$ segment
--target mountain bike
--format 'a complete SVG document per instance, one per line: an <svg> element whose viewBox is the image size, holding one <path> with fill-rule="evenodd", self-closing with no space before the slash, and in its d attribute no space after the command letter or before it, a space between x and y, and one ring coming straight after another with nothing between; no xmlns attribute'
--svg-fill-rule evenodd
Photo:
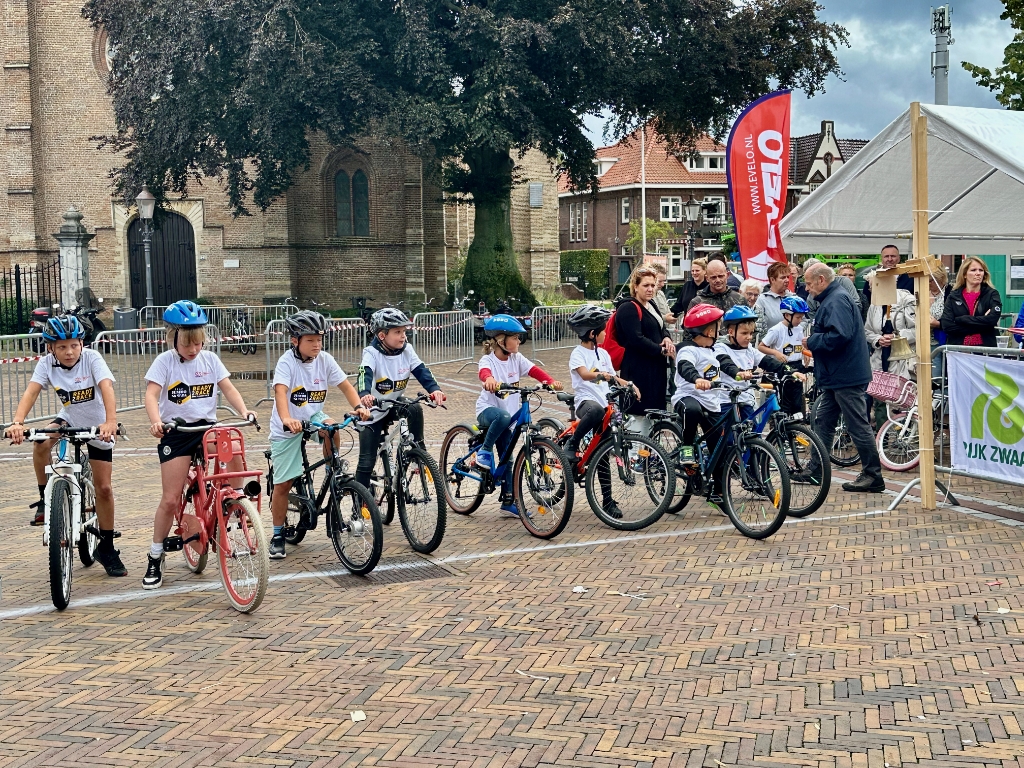
<svg viewBox="0 0 1024 768"><path fill-rule="evenodd" d="M322 431L326 433L327 444L333 446L333 434L356 424L356 416L350 415L341 423L327 424L302 421L302 452L303 474L294 480L288 500L286 523L282 533L288 544L296 545L303 540L307 532L316 528L320 514L326 514L326 532L342 565L353 574L364 575L375 569L381 556L383 544L383 529L379 511L370 492L356 481L348 469L348 462L330 449L329 455L310 465L306 449L308 440ZM318 493L315 488L314 473L322 467L326 470ZM271 464L267 476L267 496L273 497L273 469ZM270 451L264 454L270 464Z"/></svg>
<svg viewBox="0 0 1024 768"><path fill-rule="evenodd" d="M920 460L919 412L918 401L915 397L907 410L898 413L893 407L893 402L886 402L887 420L879 430L876 437L876 442L881 463L886 468L893 471L907 471L916 467ZM932 406L934 439L940 446L947 437L941 420L946 401L946 394L941 389L942 378L934 378L932 382ZM912 382L908 382L909 386L916 392L916 387Z"/></svg>
<svg viewBox="0 0 1024 768"><path fill-rule="evenodd" d="M371 489L378 508L383 511L383 522L388 525L393 520L396 508L406 537L414 550L424 554L432 553L441 544L446 528L446 506L443 482L437 464L427 451L416 444L409 428L407 413L410 406L423 402L437 408L428 395L421 393L414 399L401 398L393 401L380 401L370 410L387 411L397 409L398 416L381 442L378 462L371 480Z"/></svg>
<svg viewBox="0 0 1024 768"><path fill-rule="evenodd" d="M574 488L569 459L553 439L540 433L532 422L530 398L542 390L553 391L549 385L519 387L502 384L497 391L498 396L519 396L522 405L510 423L505 449L493 453L495 464L491 471L477 466L475 458L485 436L476 424L459 424L449 429L442 442L440 463L445 475L445 496L449 508L459 514L468 515L478 509L485 495L492 493L506 476L512 479L514 497L521 521L530 534L539 538L552 538L563 530L571 514L574 497ZM513 463L512 458L521 437L523 444Z"/></svg>
<svg viewBox="0 0 1024 768"><path fill-rule="evenodd" d="M95 505L95 492L91 464L84 446L99 435L98 427L85 429L66 425L56 427L30 429L25 436L25 441L44 442L56 435L58 438L52 453L52 463L44 469L48 478L43 496L44 510L43 543L48 548L51 601L58 610L65 610L70 601L72 581L73 549L77 548L80 561L88 568L95 562L100 536ZM119 423L117 434L124 437L127 433ZM120 532L114 532L114 538L120 537Z"/></svg>
<svg viewBox="0 0 1024 768"><path fill-rule="evenodd" d="M183 486L181 501L175 516L172 534L163 540L164 552L182 551L187 567L194 573L200 573L206 568L211 547L218 553L221 578L228 600L236 610L246 613L254 612L264 599L269 581L269 550L267 536L260 517L260 471L246 469L245 444L241 428L260 425L254 420L205 425L185 426L182 419L162 425L165 432L204 432L202 442L195 452ZM240 456L242 467L241 471L226 471L228 464ZM235 489L233 483L247 479L243 490Z"/></svg>
<svg viewBox="0 0 1024 768"><path fill-rule="evenodd" d="M622 411L623 401L633 396L633 386L631 382L626 386L610 385L607 397L608 401L602 423L580 441L580 457L574 468L576 482L584 486L589 504L600 521L617 530L637 530L647 527L661 518L673 500L676 479L672 460L663 447L650 438L627 430ZM558 399L570 404L571 423L559 431L555 441L573 460L568 448L578 424L573 404L560 395ZM559 426L554 419L542 419L544 430Z"/></svg>
<svg viewBox="0 0 1024 768"><path fill-rule="evenodd" d="M669 449L677 477L685 486L677 503L680 510L694 494L701 494L709 503L721 507L739 532L751 538L762 539L775 533L783 524L790 507L791 489L787 464L776 449L754 431L752 422L741 420L737 399L740 393L753 387L737 387L714 381L711 388L729 390L730 403L710 429L721 435L713 451L709 451L705 440L698 439L694 446L695 464L685 464L682 460L682 419L673 411L648 411L659 419L651 433L651 439Z"/></svg>

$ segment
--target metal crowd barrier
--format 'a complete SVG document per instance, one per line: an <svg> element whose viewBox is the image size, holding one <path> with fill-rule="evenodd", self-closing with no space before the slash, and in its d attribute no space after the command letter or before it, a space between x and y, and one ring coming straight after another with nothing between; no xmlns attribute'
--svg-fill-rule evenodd
<svg viewBox="0 0 1024 768"><path fill-rule="evenodd" d="M428 365L452 362L474 358L474 327L472 311L467 310L442 312L418 313L413 318L414 333L411 340L419 357Z"/></svg>
<svg viewBox="0 0 1024 768"><path fill-rule="evenodd" d="M20 334L18 335L0 336L0 422L6 425L13 420L19 402L34 372L38 362L46 353L45 345L40 334ZM53 417L61 410L62 404L51 388L41 393L27 420L38 420Z"/></svg>
<svg viewBox="0 0 1024 768"><path fill-rule="evenodd" d="M534 308L531 317L531 335L534 354L547 350L570 348L575 347L579 341L577 335L568 327L567 319L580 309L580 305L566 305L564 306L539 306Z"/></svg>
<svg viewBox="0 0 1024 768"><path fill-rule="evenodd" d="M362 350L367 344L367 325L362 319L354 318L328 320L328 332L325 337L323 350L331 354L349 378L356 374L362 356ZM267 381L267 397L273 397L273 375L278 359L292 346L284 320L271 320L264 329Z"/></svg>
<svg viewBox="0 0 1024 768"><path fill-rule="evenodd" d="M221 350L228 352L256 355L266 342L265 335L266 327L271 321L280 320L298 311L298 306L288 303L275 305L245 305L203 306L210 323L216 327L215 336L219 340ZM140 323L147 328L159 327L163 325L163 311L167 308L162 306L142 307L139 314Z"/></svg>

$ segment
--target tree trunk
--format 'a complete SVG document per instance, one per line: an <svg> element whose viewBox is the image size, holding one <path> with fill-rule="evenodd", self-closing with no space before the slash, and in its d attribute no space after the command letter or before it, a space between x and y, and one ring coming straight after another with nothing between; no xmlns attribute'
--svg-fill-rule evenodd
<svg viewBox="0 0 1024 768"><path fill-rule="evenodd" d="M510 219L513 161L508 151L501 152L486 147L467 152L464 159L469 169L467 190L472 194L475 212L473 240L469 247L463 282L465 289L474 289L476 301L484 301L492 312L499 300L510 297L535 305L536 301L520 273L514 251Z"/></svg>

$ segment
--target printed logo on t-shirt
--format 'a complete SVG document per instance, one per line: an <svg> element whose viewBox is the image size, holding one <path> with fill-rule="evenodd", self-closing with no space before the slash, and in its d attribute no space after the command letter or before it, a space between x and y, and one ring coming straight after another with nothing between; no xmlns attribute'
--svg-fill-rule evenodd
<svg viewBox="0 0 1024 768"><path fill-rule="evenodd" d="M183 382L179 381L168 386L168 401L178 405L182 405L190 400L210 398L213 396L214 383L195 384L190 386Z"/></svg>
<svg viewBox="0 0 1024 768"><path fill-rule="evenodd" d="M290 395L290 402L297 407L303 407L309 404L321 404L325 402L327 390L308 390L303 386L293 389Z"/></svg>
<svg viewBox="0 0 1024 768"><path fill-rule="evenodd" d="M788 344L783 347L782 351L784 355L790 355L798 353L802 353L803 347L799 344L795 345L791 344Z"/></svg>
<svg viewBox="0 0 1024 768"><path fill-rule="evenodd" d="M408 378L396 381L388 378L383 378L375 381L375 389L382 394L388 394L392 392L399 392L404 391L408 383Z"/></svg>
<svg viewBox="0 0 1024 768"><path fill-rule="evenodd" d="M719 367L712 364L705 367L702 373L702 378L708 381L715 381L719 376Z"/></svg>
<svg viewBox="0 0 1024 768"><path fill-rule="evenodd" d="M90 387L78 390L68 391L58 387L54 387L54 390L64 406L89 402L95 400L95 387Z"/></svg>

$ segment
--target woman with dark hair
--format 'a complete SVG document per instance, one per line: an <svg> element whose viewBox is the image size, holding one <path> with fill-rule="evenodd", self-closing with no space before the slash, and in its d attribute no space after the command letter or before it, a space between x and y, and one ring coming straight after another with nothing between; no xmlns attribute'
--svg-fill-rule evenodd
<svg viewBox="0 0 1024 768"><path fill-rule="evenodd" d="M672 314L677 318L681 318L698 292L707 286L705 274L708 261L702 258L692 260L690 277L683 285L671 309Z"/></svg>
<svg viewBox="0 0 1024 768"><path fill-rule="evenodd" d="M626 411L641 417L646 409L665 409L667 400L668 366L666 360L674 358L675 348L663 320L653 302L657 281L657 272L648 265L640 265L631 275L629 285L631 296L617 307L614 317L616 341L624 350L620 371L622 378L632 381L641 392L641 400L632 402Z"/></svg>
<svg viewBox="0 0 1024 768"><path fill-rule="evenodd" d="M961 265L953 288L946 297L940 324L947 337L947 344L954 345L996 347L996 328L1001 318L1002 306L999 291L993 286L987 265L978 257L967 257Z"/></svg>

